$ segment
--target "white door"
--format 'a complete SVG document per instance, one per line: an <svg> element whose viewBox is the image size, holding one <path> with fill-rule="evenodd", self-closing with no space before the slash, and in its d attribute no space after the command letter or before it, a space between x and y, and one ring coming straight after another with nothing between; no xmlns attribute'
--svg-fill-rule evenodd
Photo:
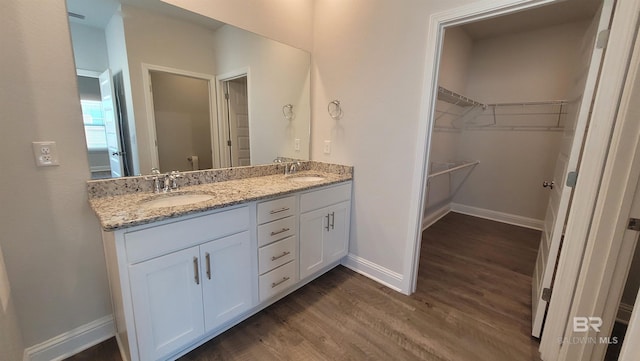
<svg viewBox="0 0 640 361"><path fill-rule="evenodd" d="M249 125L248 106L247 83L247 77L242 77L225 82L227 86L228 102L229 142L231 157L231 166L247 166L251 165L250 160Z"/></svg>
<svg viewBox="0 0 640 361"><path fill-rule="evenodd" d="M251 259L250 233L246 231L241 233L213 241L200 246L201 270L203 281L203 291L205 326L205 332L211 331L224 323L241 314L252 306L253 300L253 291Z"/></svg>
<svg viewBox="0 0 640 361"><path fill-rule="evenodd" d="M115 111L115 99L114 88L112 82L111 71L108 69L99 76L101 98L104 115L104 119L107 147L112 177L119 177L123 176L123 164L122 157L125 155L121 148L121 140L120 131Z"/></svg>
<svg viewBox="0 0 640 361"><path fill-rule="evenodd" d="M551 289L556 264L560 248L571 199L573 188L567 185L568 173L578 171L580 155L590 115L590 110L596 86L604 50L597 36L609 28L613 7L614 0L605 0L601 9L594 19L583 39L580 54L580 62L575 64L565 124L565 128L560 151L556 164L550 198L546 213L542 235L532 281L532 336L540 337L548 302L548 298L543 299L543 289Z"/></svg>
<svg viewBox="0 0 640 361"><path fill-rule="evenodd" d="M139 347L139 360L159 360L183 346L199 338L204 332L202 289L202 276L199 269L199 247L192 247L130 266L131 289L137 338Z"/></svg>

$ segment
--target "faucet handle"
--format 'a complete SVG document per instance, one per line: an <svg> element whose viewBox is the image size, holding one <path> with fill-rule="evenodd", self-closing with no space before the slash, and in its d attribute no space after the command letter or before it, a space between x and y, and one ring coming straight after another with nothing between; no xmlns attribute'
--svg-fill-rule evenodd
<svg viewBox="0 0 640 361"><path fill-rule="evenodd" d="M179 171L175 170L174 170L169 173L170 184L171 182L170 187L171 189L175 190L179 189L179 185L178 185L176 180L179 178L184 178L184 177Z"/></svg>
<svg viewBox="0 0 640 361"><path fill-rule="evenodd" d="M159 175L160 173L159 169L155 167L154 166L151 170L151 174L154 175Z"/></svg>

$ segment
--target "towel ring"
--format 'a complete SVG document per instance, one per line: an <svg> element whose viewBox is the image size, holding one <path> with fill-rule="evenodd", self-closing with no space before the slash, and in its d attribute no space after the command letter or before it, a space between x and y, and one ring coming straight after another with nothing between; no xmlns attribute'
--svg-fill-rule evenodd
<svg viewBox="0 0 640 361"><path fill-rule="evenodd" d="M293 105L291 104L287 104L282 107L282 112L286 120L291 121L295 116L293 109Z"/></svg>
<svg viewBox="0 0 640 361"><path fill-rule="evenodd" d="M334 120L338 120L342 118L343 114L343 111L341 107L340 102L339 100L332 100L328 105L327 109L329 114Z"/></svg>

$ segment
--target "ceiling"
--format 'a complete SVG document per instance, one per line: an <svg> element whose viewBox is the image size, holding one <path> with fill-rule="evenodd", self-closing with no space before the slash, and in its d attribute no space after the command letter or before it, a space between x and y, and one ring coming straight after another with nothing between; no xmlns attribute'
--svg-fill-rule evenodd
<svg viewBox="0 0 640 361"><path fill-rule="evenodd" d="M466 24L461 26L472 39L476 40L494 37L500 35L529 31L552 26L574 22L588 20L592 19L603 0L566 0L551 5L547 5L508 15L501 16L486 20Z"/></svg>
<svg viewBox="0 0 640 361"><path fill-rule="evenodd" d="M214 30L225 24L215 20L198 14L193 13L158 0L67 0L67 4L68 12L85 16L83 20L69 15L69 21L103 29L104 29L112 16L117 10L120 3L134 6L151 10L158 13L177 18L193 23L198 24L207 28Z"/></svg>

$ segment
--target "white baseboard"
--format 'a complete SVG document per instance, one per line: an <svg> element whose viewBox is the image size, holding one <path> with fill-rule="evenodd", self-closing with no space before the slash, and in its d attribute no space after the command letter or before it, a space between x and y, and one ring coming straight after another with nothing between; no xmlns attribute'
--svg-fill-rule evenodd
<svg viewBox="0 0 640 361"><path fill-rule="evenodd" d="M617 314L616 321L617 321L624 324L628 324L631 318L631 315L633 311L633 305L629 305L625 303L620 303Z"/></svg>
<svg viewBox="0 0 640 361"><path fill-rule="evenodd" d="M343 259L342 264L346 267L375 281L388 287L398 292L402 292L402 284L403 278L402 274L397 273L363 258L350 253Z"/></svg>
<svg viewBox="0 0 640 361"><path fill-rule="evenodd" d="M25 349L23 361L55 361L62 360L106 340L115 335L115 327L112 315L108 315L57 336L44 342Z"/></svg>
<svg viewBox="0 0 640 361"><path fill-rule="evenodd" d="M451 204L447 204L440 208L425 215L422 221L422 226L421 230L423 231L428 228L435 223L448 214L451 210Z"/></svg>
<svg viewBox="0 0 640 361"><path fill-rule="evenodd" d="M451 203L451 211L458 213L464 214L486 219L493 220L499 222L523 227L538 230L543 230L544 221L542 220L531 218L500 212L481 208L464 205L456 203Z"/></svg>

